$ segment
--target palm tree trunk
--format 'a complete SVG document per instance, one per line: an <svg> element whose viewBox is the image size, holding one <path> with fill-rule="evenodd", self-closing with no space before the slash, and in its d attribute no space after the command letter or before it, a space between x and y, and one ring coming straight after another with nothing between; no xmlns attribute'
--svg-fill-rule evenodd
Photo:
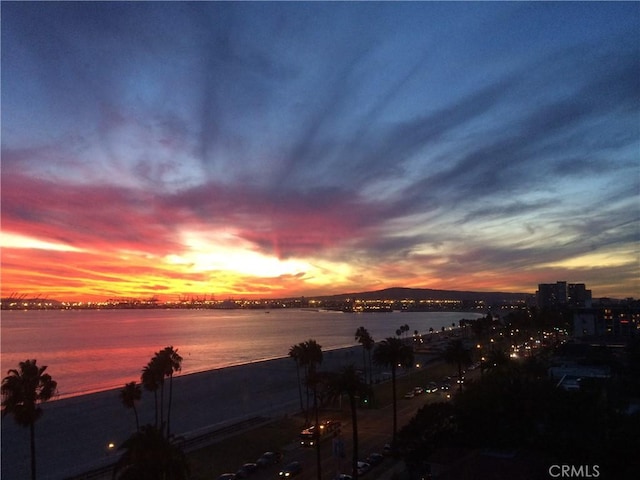
<svg viewBox="0 0 640 480"><path fill-rule="evenodd" d="M304 406L303 401L301 383L300 374L300 370L298 361L296 358L296 368L298 384L299 394L300 406L300 410L302 411L304 410Z"/></svg>
<svg viewBox="0 0 640 480"><path fill-rule="evenodd" d="M306 379L306 399L305 420L305 425L308 425L309 421L309 403L310 399L309 384L309 369L307 366L305 375Z"/></svg>
<svg viewBox="0 0 640 480"><path fill-rule="evenodd" d="M393 430L392 443L392 447L394 450L396 446L397 424L397 406L396 383L396 368L394 364L391 369L392 378L393 408Z"/></svg>
<svg viewBox="0 0 640 480"><path fill-rule="evenodd" d="M353 479L358 480L358 476L357 465L359 455L358 448L358 437L357 414L357 406L356 402L355 395L349 395L352 418L353 451L352 454L352 465Z"/></svg>
<svg viewBox="0 0 640 480"><path fill-rule="evenodd" d="M31 465L31 479L36 480L36 459L35 436L35 431L34 424L33 420L30 424L30 443Z"/></svg>
<svg viewBox="0 0 640 480"><path fill-rule="evenodd" d="M158 428L158 394L157 390L158 389L154 390L154 395L155 411L154 424L155 428Z"/></svg>
<svg viewBox="0 0 640 480"><path fill-rule="evenodd" d="M169 437L170 433L170 420L172 401L172 380L173 376L171 374L169 377L169 397L168 401L167 420L167 438Z"/></svg>
<svg viewBox="0 0 640 480"><path fill-rule="evenodd" d="M139 424L139 418L136 406L133 403L133 408L135 417L136 425L136 430L138 433L140 429Z"/></svg>
<svg viewBox="0 0 640 480"><path fill-rule="evenodd" d="M316 438L316 450L317 472L317 479L322 480L321 467L321 461L320 440L319 417L317 401L317 389L314 383L313 392L314 399L315 421L315 427L314 431Z"/></svg>
<svg viewBox="0 0 640 480"><path fill-rule="evenodd" d="M160 424L160 430L164 430L165 425L164 424L164 381L163 381L160 388L160 406L159 410Z"/></svg>

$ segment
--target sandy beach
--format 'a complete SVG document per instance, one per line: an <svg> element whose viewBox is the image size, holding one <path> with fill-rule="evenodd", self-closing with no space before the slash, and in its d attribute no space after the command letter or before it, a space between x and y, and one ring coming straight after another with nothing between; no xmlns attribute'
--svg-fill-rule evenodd
<svg viewBox="0 0 640 480"><path fill-rule="evenodd" d="M289 358L276 359L175 377L174 381L171 426L172 433L188 435L213 429L258 415L273 416L296 412L300 407L295 362ZM135 429L134 413L121 404L117 389L53 401L43 405L44 415L36 424L36 442L38 478L44 480L60 480L111 462L115 459L116 453L108 448L109 442L119 446ZM22 480L29 477L29 429L20 427L9 417L2 419L2 479L7 480ZM362 346L324 352L322 370L332 370L351 363L359 367L362 363ZM153 423L154 399L150 392L144 392L138 408L141 424Z"/></svg>

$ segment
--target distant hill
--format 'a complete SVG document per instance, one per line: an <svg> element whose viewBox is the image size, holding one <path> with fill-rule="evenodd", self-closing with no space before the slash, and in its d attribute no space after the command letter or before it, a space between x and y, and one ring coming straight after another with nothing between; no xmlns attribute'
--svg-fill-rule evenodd
<svg viewBox="0 0 640 480"><path fill-rule="evenodd" d="M484 292L479 292L431 289L411 288L394 287L381 290L333 295L321 297L323 299L341 301L351 298L355 298L363 300L375 300L379 299L400 300L406 299L423 300L447 300L470 301L482 301L488 304L493 304L523 302L529 303L535 301L535 295L528 293Z"/></svg>

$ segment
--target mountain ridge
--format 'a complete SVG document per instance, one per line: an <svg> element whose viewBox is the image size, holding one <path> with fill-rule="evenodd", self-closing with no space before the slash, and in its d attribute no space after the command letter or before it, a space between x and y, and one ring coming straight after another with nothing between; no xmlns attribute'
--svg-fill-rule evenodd
<svg viewBox="0 0 640 480"><path fill-rule="evenodd" d="M535 294L518 292L486 292L445 290L421 288L397 287L392 287L379 290L330 295L314 297L320 299L343 300L351 298L366 300L379 300L383 299L396 300L410 299L417 300L446 300L469 301L484 301L489 303L493 303L507 301L530 301L535 299Z"/></svg>

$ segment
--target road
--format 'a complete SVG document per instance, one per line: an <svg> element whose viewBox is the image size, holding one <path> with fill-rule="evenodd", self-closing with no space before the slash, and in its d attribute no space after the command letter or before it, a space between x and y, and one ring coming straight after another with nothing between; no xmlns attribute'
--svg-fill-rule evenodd
<svg viewBox="0 0 640 480"><path fill-rule="evenodd" d="M393 421L391 405L373 410L358 410L359 457L362 461L369 454L373 452L382 453L384 445L391 442ZM341 416L342 424L341 434L345 444L345 459L336 459L332 453L332 439L327 439L321 443L321 462L322 478L327 480L335 478L338 473L350 473L351 468L352 444L352 430L349 412L344 409ZM317 470L316 449L300 447L293 441L291 446L285 453L283 463L279 466L268 467L251 476L251 480L275 480L278 476L278 471L281 466L293 461L299 461L303 467L302 473L297 476L295 480L317 480ZM408 423L416 413L418 409L426 404L446 400L444 392L430 394L424 393L411 399L399 399L397 414L399 428ZM364 477L368 480L379 478L397 463L394 459L387 457L381 464L371 469ZM329 415L325 414L323 418Z"/></svg>
<svg viewBox="0 0 640 480"><path fill-rule="evenodd" d="M364 409L358 410L359 458L363 461L367 455L373 452L382 453L384 445L391 442L393 426L392 404L381 408L369 410ZM345 443L346 453L344 460L337 460L332 453L332 441L328 439L322 443L321 452L321 463L322 479L327 480L333 479L340 473L350 473L351 469L352 441L352 434L350 414L347 408L343 408L342 415L342 437ZM453 381L449 392L424 393L409 399L400 398L397 403L397 415L398 429L407 424L421 407L429 403L434 403L448 400L458 393L458 387ZM295 480L317 480L316 451L312 448L302 448L293 443L291 449L285 453L283 464L294 461L299 461L303 466L303 472ZM382 478L390 478L391 469L397 466L397 461L387 456L381 464L373 468L362 477L367 480L372 480ZM251 480L273 480L278 479L278 468L274 466L252 477ZM477 380L481 374L479 368L465 373L465 381ZM397 392L400 396L405 392ZM322 418L329 417L326 413Z"/></svg>

